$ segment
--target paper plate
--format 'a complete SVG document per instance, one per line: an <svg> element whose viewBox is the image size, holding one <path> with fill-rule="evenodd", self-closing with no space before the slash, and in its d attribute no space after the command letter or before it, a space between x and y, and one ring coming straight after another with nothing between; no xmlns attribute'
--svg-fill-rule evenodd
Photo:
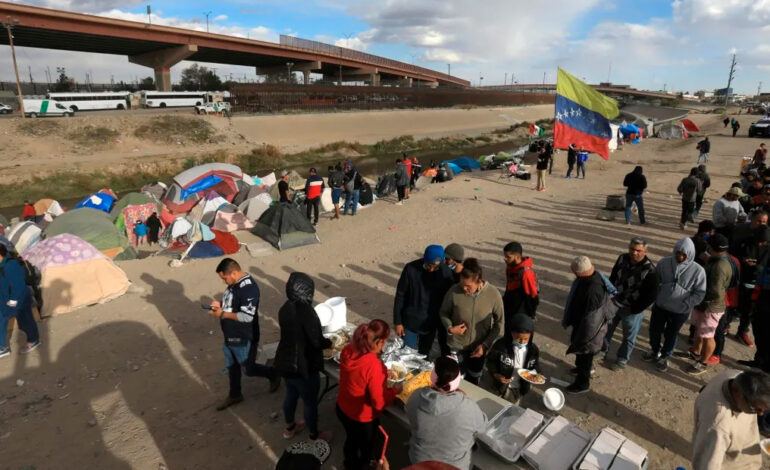
<svg viewBox="0 0 770 470"><path fill-rule="evenodd" d="M328 325L332 321L333 312L332 308L322 302L315 307L315 311L320 321L321 326L324 327Z"/></svg>
<svg viewBox="0 0 770 470"><path fill-rule="evenodd" d="M770 456L770 439L762 439L760 442L760 446L762 450L762 451L765 455Z"/></svg>
<svg viewBox="0 0 770 470"><path fill-rule="evenodd" d="M557 388L549 388L544 392L543 397L543 402L546 408L552 411L558 411L563 408L565 402L565 398L563 393Z"/></svg>

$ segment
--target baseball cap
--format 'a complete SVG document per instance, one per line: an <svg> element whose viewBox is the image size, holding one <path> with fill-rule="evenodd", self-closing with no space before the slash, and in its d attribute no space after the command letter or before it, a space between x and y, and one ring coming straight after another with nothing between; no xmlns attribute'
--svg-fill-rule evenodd
<svg viewBox="0 0 770 470"><path fill-rule="evenodd" d="M436 264L441 263L444 259L445 254L442 246L438 245L429 245L425 250L423 259L426 263L431 264Z"/></svg>
<svg viewBox="0 0 770 470"><path fill-rule="evenodd" d="M727 251L729 247L729 241L725 235L718 233L709 238L708 243L712 250L720 252Z"/></svg>

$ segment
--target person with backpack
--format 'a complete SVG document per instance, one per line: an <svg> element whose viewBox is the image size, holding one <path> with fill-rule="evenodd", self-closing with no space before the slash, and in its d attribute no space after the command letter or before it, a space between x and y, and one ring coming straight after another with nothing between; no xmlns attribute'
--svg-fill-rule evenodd
<svg viewBox="0 0 770 470"><path fill-rule="evenodd" d="M339 163L335 167L329 166L328 169L329 173L328 180L328 184L331 190L331 196L334 207L334 213L333 220L340 219L340 209L339 204L343 192L344 176L345 176Z"/></svg>
<svg viewBox="0 0 770 470"><path fill-rule="evenodd" d="M523 256L523 248L520 242L513 242L507 243L503 249L503 259L506 264L506 288L503 298L506 328L515 314L525 314L534 319L539 302L539 288L532 258L527 256Z"/></svg>
<svg viewBox="0 0 770 470"><path fill-rule="evenodd" d="M354 217L357 211L360 195L360 191L363 184L363 180L356 167L349 163L347 163L348 167L344 180L345 198L345 205L343 211L343 215L347 215L350 208Z"/></svg>
<svg viewBox="0 0 770 470"><path fill-rule="evenodd" d="M731 122L732 132L732 137L735 137L737 133L740 128L740 124L737 120L733 118Z"/></svg>
<svg viewBox="0 0 770 470"><path fill-rule="evenodd" d="M700 151L697 160L697 164L701 165L701 160L708 163L708 159L710 150L710 142L708 137L706 137L696 145L696 149Z"/></svg>
<svg viewBox="0 0 770 470"><path fill-rule="evenodd" d="M397 205L403 205L403 201L406 196L406 191L410 183L409 178L407 166L401 159L396 159L396 169L395 176L398 199Z"/></svg>
<svg viewBox="0 0 770 470"><path fill-rule="evenodd" d="M0 244L0 358L9 356L11 352L8 342L7 331L7 326L11 318L16 318L19 327L27 337L26 347L20 353L27 354L40 346L39 331L32 310L32 296L26 280L25 267L13 255L5 245Z"/></svg>

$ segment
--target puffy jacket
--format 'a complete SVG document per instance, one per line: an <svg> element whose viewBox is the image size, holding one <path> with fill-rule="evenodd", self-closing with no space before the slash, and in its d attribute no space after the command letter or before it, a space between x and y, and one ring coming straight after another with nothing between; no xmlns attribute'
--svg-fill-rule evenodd
<svg viewBox="0 0 770 470"><path fill-rule="evenodd" d="M728 226L732 226L736 224L739 216L745 216L745 210L739 201L729 201L723 197L714 203L712 214L712 220L716 228L722 228Z"/></svg>
<svg viewBox="0 0 770 470"><path fill-rule="evenodd" d="M402 272L397 285L393 311L394 325L403 325L406 329L416 332L426 332L436 327L439 322L439 311L445 295L453 283L452 272L443 262L437 271L430 272L423 268L423 259L418 259L407 264Z"/></svg>
<svg viewBox="0 0 770 470"><path fill-rule="evenodd" d="M567 300L561 326L572 328L567 354L594 354L600 351L607 329L609 320L614 316L618 309L612 301L614 290L608 279L596 270L592 276L585 278L578 278L573 281Z"/></svg>
<svg viewBox="0 0 770 470"><path fill-rule="evenodd" d="M330 340L323 337L320 321L312 306L312 301L314 293L314 284L312 280L307 274L296 272L291 274L286 285L286 294L288 299L280 309L278 314L280 330L280 338L275 357L275 367L283 376L308 378L310 374L323 370L323 349L330 348L331 344Z"/></svg>
<svg viewBox="0 0 770 470"><path fill-rule="evenodd" d="M344 414L354 420L361 422L370 422L379 416L384 409L393 402L398 392L395 388L386 387L387 369L378 356L371 352L361 355L354 350L353 346L349 344L342 351L340 357L340 374L337 404Z"/></svg>
<svg viewBox="0 0 770 470"><path fill-rule="evenodd" d="M6 255L0 263L0 314L10 317L15 316L20 311L31 307L31 294L26 282L25 271L22 265L16 260ZM7 305L7 301L17 301L16 306L12 307Z"/></svg>
<svg viewBox="0 0 770 470"><path fill-rule="evenodd" d="M484 350L488 351L496 339L500 337L504 328L504 309L501 295L497 289L491 286L488 282L484 282L480 290L475 295L467 295L459 284L455 284L445 295L440 311L441 320L444 328L448 329L453 326L465 323L468 329L461 335L448 335L448 346L454 351L472 351L480 344L484 346Z"/></svg>
<svg viewBox="0 0 770 470"><path fill-rule="evenodd" d="M699 310L712 313L725 312L725 297L727 289L731 282L733 275L732 265L726 256L711 256L706 264L705 268L707 281L707 290L703 300L698 307Z"/></svg>
<svg viewBox="0 0 770 470"><path fill-rule="evenodd" d="M694 262L695 254L695 246L689 238L684 238L677 242L673 251L673 256L661 259L657 266L660 286L656 301L657 306L670 312L681 314L690 314L692 309L702 301L706 293L706 275L703 267ZM679 251L685 253L686 259L681 263L677 263L676 256Z"/></svg>
<svg viewBox="0 0 770 470"><path fill-rule="evenodd" d="M322 193L325 186L324 182L322 177L318 175L311 175L306 181L305 190L307 199L310 200L320 197Z"/></svg>

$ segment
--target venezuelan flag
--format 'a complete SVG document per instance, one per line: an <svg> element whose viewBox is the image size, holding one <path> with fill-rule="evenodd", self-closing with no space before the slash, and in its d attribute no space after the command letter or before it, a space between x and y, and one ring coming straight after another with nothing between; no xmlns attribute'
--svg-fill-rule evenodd
<svg viewBox="0 0 770 470"><path fill-rule="evenodd" d="M558 72L555 111L554 138L554 148L565 149L571 144L575 144L578 148L582 147L586 150L597 153L605 159L609 159L609 151L608 144L612 138L609 120L619 115L617 101L601 94L591 87L560 68Z"/></svg>

